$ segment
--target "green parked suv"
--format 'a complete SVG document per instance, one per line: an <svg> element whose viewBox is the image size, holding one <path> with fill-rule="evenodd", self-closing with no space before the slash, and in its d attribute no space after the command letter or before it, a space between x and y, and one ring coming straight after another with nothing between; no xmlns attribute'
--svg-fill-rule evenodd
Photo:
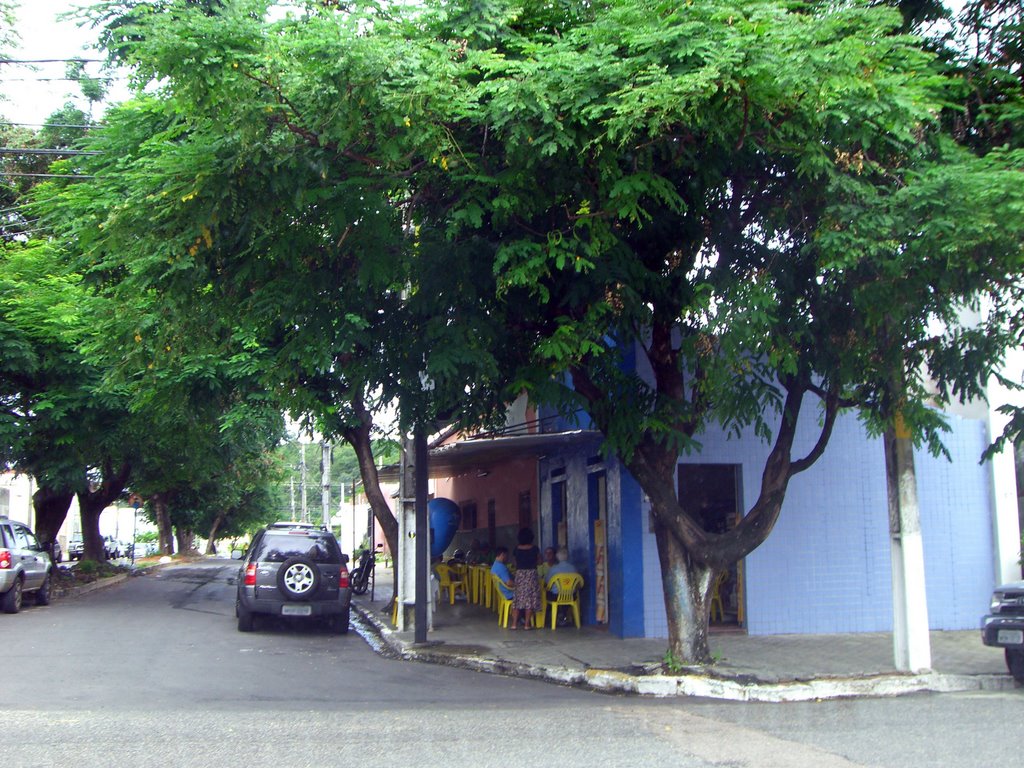
<svg viewBox="0 0 1024 768"><path fill-rule="evenodd" d="M50 601L50 579L53 563L50 554L39 543L31 529L25 524L0 516L0 608L7 613L16 613L21 609L25 593L34 593L37 605L47 605Z"/></svg>
<svg viewBox="0 0 1024 768"><path fill-rule="evenodd" d="M333 631L343 634L349 630L351 590L347 556L341 553L337 540L331 532L313 525L297 523L276 523L260 531L243 557L237 580L236 613L239 631L253 631L255 615L311 618L321 620Z"/></svg>

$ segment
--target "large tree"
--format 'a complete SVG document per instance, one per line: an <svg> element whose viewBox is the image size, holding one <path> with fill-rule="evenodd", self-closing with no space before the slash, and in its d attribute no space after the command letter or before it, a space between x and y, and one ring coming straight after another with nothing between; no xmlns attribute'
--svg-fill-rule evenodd
<svg viewBox="0 0 1024 768"><path fill-rule="evenodd" d="M8 467L32 475L40 485L34 496L37 534L47 544L55 538L75 494L79 498L87 556L102 559L102 541L98 527L99 514L123 489L132 460L133 432L140 424L130 416L124 396L102 388L102 372L88 361L81 348L89 333L89 304L79 276L61 263L54 249L43 241L5 243L0 251L3 277L0 281L0 327L3 331L3 361L0 365L0 456Z"/></svg>
<svg viewBox="0 0 1024 768"><path fill-rule="evenodd" d="M298 412L314 413L358 446L369 444L369 397L394 392L422 424L460 398L466 419L492 410L498 396L526 386L536 399L587 412L652 501L673 654L681 661L707 660L707 601L714 574L759 546L773 529L791 479L821 456L841 406L857 406L877 430L893 424L937 449L942 420L926 404L979 389L1002 339L957 328L957 311L1019 268L1019 162L1012 152L977 159L946 140L937 118L949 86L919 40L898 34L903 19L893 11L859 4L793 5L774 2L425 3L415 8L310 4L301 19L266 22L266 2L115 4L107 45L145 81L161 84L160 97L114 116L94 147L107 153L89 164L97 179L73 201L63 235L76 237L88 259L116 277L123 295L154 291L178 309L171 324L151 323L156 357L188 323L187 308L214 303L234 353L267 376ZM759 495L736 528L724 534L707 532L674 483L679 454L699 449L700 433L715 425L772 440ZM805 454L795 453L798 424L817 424L819 439ZM928 364L938 377L938 394L922 378Z"/></svg>
<svg viewBox="0 0 1024 768"><path fill-rule="evenodd" d="M99 154L85 159L93 179L87 188L70 185L52 199L49 226L80 253L79 263L103 294L117 297L124 311L110 326L111 348L123 350L125 368L155 370L216 365L218 356L258 377L280 405L324 435L341 437L354 448L369 501L393 551L397 548L397 523L379 489L373 453L375 412L400 397L406 424L432 422L439 411L494 412L503 367L494 363L495 338L504 332L500 317L491 312L490 264L464 247L436 263L434 275L411 275L412 258L423 260L437 234L411 229L408 176L444 129L427 120L413 133L394 99L406 74L388 75L407 46L402 40L381 41L361 34L361 19L314 6L301 20L264 23L266 3L171 4L114 3L98 11L106 26L106 45L119 62L135 67L140 83L160 82L156 95L111 112L86 146ZM423 390L429 351L431 389ZM336 56L342 39L351 42L344 57ZM378 88L381 76L396 81L387 89Z"/></svg>
<svg viewBox="0 0 1024 768"><path fill-rule="evenodd" d="M448 12L410 22L449 45L446 82L471 86L430 104L445 103L451 140L438 154L446 161L416 194L437 204L451 237L483 236L492 244L499 289L530 291L517 323L536 339L534 369L522 372L538 397L585 410L652 500L673 655L686 662L707 660L707 602L714 574L760 546L776 523L790 480L822 455L840 407L857 406L871 428L941 449L942 416L928 406L980 394L1006 340L1001 328L962 329L958 317L984 291L1004 285L1020 267L1019 157L997 152L979 161L947 140L936 118L952 87L918 40L897 34L902 19L893 12L854 3L791 7L774 3L703 3L676 7L634 2L575 6L576 14L544 5L493 5L459 29ZM748 428L772 442L757 497L736 527L725 533L708 532L675 483L679 453L698 450L701 431L717 425L738 433ZM806 452L797 453L797 426L808 421L820 436ZM569 372L572 388L559 389L558 369Z"/></svg>
<svg viewBox="0 0 1024 768"><path fill-rule="evenodd" d="M971 0L954 6L949 15L949 24L943 27L924 29L941 51L950 75L960 84L943 113L943 120L956 140L981 156L1021 151L1024 147L1024 8L1018 0ZM991 298L986 320L990 327L1009 327L1014 335L1014 343L1018 349L1024 345L1023 283L1018 279L1001 285ZM1005 429L990 451L998 450L1007 441L1020 442L1024 432L1024 408L1003 404L1000 409L1010 417ZM1019 389L1024 383L1020 379L1003 382Z"/></svg>

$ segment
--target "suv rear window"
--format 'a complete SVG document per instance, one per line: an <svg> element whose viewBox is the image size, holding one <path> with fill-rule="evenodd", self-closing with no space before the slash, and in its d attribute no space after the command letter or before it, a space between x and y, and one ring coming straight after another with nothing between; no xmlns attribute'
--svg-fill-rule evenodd
<svg viewBox="0 0 1024 768"><path fill-rule="evenodd" d="M322 532L304 531L297 531L286 533L267 531L260 542L255 560L267 562L282 562L292 557L303 556L317 563L332 564L340 563L340 550L333 536Z"/></svg>

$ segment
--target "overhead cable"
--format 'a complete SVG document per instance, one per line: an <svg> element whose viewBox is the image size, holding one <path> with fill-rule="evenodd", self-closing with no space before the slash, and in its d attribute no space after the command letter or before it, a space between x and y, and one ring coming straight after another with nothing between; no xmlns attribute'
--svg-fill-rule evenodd
<svg viewBox="0 0 1024 768"><path fill-rule="evenodd" d="M92 76L70 77L39 77L11 78L0 76L0 81L9 83L14 82L60 82L65 81L72 82L95 81L113 81L120 78L109 76Z"/></svg>
<svg viewBox="0 0 1024 768"><path fill-rule="evenodd" d="M98 128L103 123L95 123L91 125L72 125L69 123L13 123L7 120L0 120L0 126L6 125L15 126L15 125L24 127L31 126L39 128L80 128L84 129L93 128Z"/></svg>
<svg viewBox="0 0 1024 768"><path fill-rule="evenodd" d="M40 148L20 148L0 147L0 155L4 154L11 155L31 154L46 155L70 156L89 155L98 155L103 153L96 151L92 151L68 149Z"/></svg>
<svg viewBox="0 0 1024 768"><path fill-rule="evenodd" d="M37 173L15 172L6 172L0 171L0 175L11 177L27 177L50 178L86 179L96 178L94 175L76 174L59 174Z"/></svg>
<svg viewBox="0 0 1024 768"><path fill-rule="evenodd" d="M26 127L30 126L35 127L60 128L90 129L102 125L101 123L90 125L61 124L59 123L30 123L6 121L0 120L0 126L19 126Z"/></svg>
<svg viewBox="0 0 1024 768"><path fill-rule="evenodd" d="M0 64L26 64L49 63L64 63L68 62L85 63L104 63L106 59L85 58L81 57L65 58L33 59L16 59L4 57L0 59Z"/></svg>

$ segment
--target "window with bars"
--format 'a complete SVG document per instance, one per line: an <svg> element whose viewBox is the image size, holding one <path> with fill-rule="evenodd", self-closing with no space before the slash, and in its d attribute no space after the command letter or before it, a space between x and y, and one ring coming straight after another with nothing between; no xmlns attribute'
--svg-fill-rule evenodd
<svg viewBox="0 0 1024 768"><path fill-rule="evenodd" d="M474 530L478 527L477 506L475 502L467 502L462 504L461 509L461 515L460 530Z"/></svg>

